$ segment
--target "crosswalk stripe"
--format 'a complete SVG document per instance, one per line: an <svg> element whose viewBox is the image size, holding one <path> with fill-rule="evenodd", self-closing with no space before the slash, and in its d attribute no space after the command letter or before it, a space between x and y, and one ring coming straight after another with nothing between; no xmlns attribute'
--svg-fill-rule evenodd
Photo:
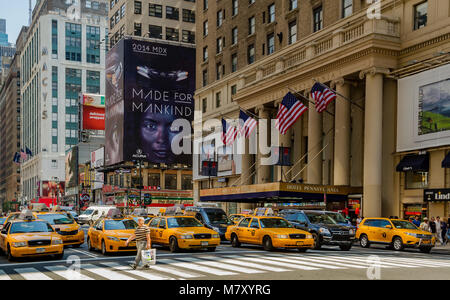
<svg viewBox="0 0 450 300"><path fill-rule="evenodd" d="M152 270L156 270L171 274L184 278L189 278L202 277L205 275L198 274L191 272L181 271L175 268L171 268L168 264L163 264L163 266L159 266L156 264L157 265L152 265L151 268ZM134 261L128 261L128 264L133 264L136 262Z"/></svg>
<svg viewBox="0 0 450 300"><path fill-rule="evenodd" d="M27 280L51 280L53 279L49 277L43 273L34 268L19 268L13 270L18 273Z"/></svg>
<svg viewBox="0 0 450 300"><path fill-rule="evenodd" d="M179 258L179 260L189 261L194 262L201 264L228 270L245 273L250 274L262 273L263 272L259 270L255 270L247 268L246 268L230 265L225 264L225 263L213 261L209 260L210 261L199 261L198 259L192 258ZM208 257L204 257L202 258L208 259Z"/></svg>
<svg viewBox="0 0 450 300"><path fill-rule="evenodd" d="M252 257L244 256L238 256L232 255L234 256L226 256L232 258L237 258L241 260L243 260L257 262L264 264L274 264L281 267L285 267L293 269L312 270L319 270L319 268L304 266L296 265L288 263L277 262L271 261L261 258Z"/></svg>
<svg viewBox="0 0 450 300"><path fill-rule="evenodd" d="M85 275L80 272L68 272L68 268L67 268L63 266L45 266L44 268L54 273L59 276L64 278L68 280L95 280Z"/></svg>
<svg viewBox="0 0 450 300"><path fill-rule="evenodd" d="M125 275L118 272L109 270L92 264L86 264L81 266L83 269L100 276L110 280L135 280L135 278L128 276Z"/></svg>
<svg viewBox="0 0 450 300"><path fill-rule="evenodd" d="M411 263L420 265L424 266L437 267L449 267L450 265L450 263L441 262L439 261L421 260L413 259L409 260L405 260L401 258L383 258L383 260L386 260L394 262L405 263Z"/></svg>
<svg viewBox="0 0 450 300"><path fill-rule="evenodd" d="M291 257L296 260L292 262L291 258L287 258L275 257L268 256L267 258L273 260L274 260L291 263L300 264L310 265L310 266L329 269L335 269L352 268L352 266L324 261L305 258L303 258Z"/></svg>
<svg viewBox="0 0 450 300"><path fill-rule="evenodd" d="M2 270L0 270L0 280L13 280L10 278L11 277L7 275L6 272L5 272Z"/></svg>
<svg viewBox="0 0 450 300"><path fill-rule="evenodd" d="M382 261L381 257L380 260L380 265L385 265L399 267L412 268L416 268L419 266L415 266L403 264L397 264L389 262ZM367 257L356 258L344 257L339 257L339 259L351 261L367 262Z"/></svg>
<svg viewBox="0 0 450 300"><path fill-rule="evenodd" d="M283 272L292 271L292 270L280 268L269 266L251 263L249 262L240 261L232 259L225 259L217 257L212 257L209 259L219 260L223 263L231 264L236 265L254 268L256 269L260 269L265 271L278 272Z"/></svg>
<svg viewBox="0 0 450 300"><path fill-rule="evenodd" d="M199 271L205 273L222 276L225 275L236 275L236 273L225 271L218 269L211 268L193 263L181 262L178 261L173 259L160 259L159 262L164 263L166 263L176 267L180 267L185 268L191 270Z"/></svg>
<svg viewBox="0 0 450 300"><path fill-rule="evenodd" d="M368 263L367 262L363 262L353 261L350 263L353 265L349 265L349 267L354 268L365 269L368 267ZM330 261L330 263L340 264L347 265L340 259L334 258L330 258L318 257L317 258L318 259L326 261ZM382 268L394 268L396 267L385 265L381 265ZM317 257L310 256L312 257L310 258L315 258Z"/></svg>
<svg viewBox="0 0 450 300"><path fill-rule="evenodd" d="M112 262L104 262L106 263L101 263L101 264L111 268L117 269L122 271L126 271L128 273L139 276L140 277L151 280L173 280L173 278L158 275L152 274L151 273L138 270L134 270L130 267L128 266L124 266L118 263Z"/></svg>

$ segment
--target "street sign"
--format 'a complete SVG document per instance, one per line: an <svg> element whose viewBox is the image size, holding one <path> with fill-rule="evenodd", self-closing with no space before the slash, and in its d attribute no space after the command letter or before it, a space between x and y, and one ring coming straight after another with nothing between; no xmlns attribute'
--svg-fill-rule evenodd
<svg viewBox="0 0 450 300"><path fill-rule="evenodd" d="M83 194L80 196L80 200L85 201L85 202L90 200L90 198L89 194Z"/></svg>

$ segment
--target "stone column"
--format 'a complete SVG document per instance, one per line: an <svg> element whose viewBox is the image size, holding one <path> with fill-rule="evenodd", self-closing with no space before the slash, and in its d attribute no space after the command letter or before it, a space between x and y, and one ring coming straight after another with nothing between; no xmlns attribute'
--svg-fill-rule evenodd
<svg viewBox="0 0 450 300"><path fill-rule="evenodd" d="M261 105L256 108L256 112L258 113L260 120L267 120L267 128L262 128L258 125L258 145L257 158L257 162L255 166L257 170L257 184L265 183L269 182L270 172L270 165L261 165L261 157L268 157L268 155L263 155L259 148L260 141L261 139L265 142L267 146L270 145L270 126L269 113L268 109ZM265 130L266 132L261 131Z"/></svg>
<svg viewBox="0 0 450 300"><path fill-rule="evenodd" d="M335 81L336 85L336 91L347 99L345 99L338 95L336 100L335 117L335 140L334 163L334 185L350 185L350 121L351 105L349 101L350 97L350 86L348 82L345 82L343 78L341 78Z"/></svg>
<svg viewBox="0 0 450 300"><path fill-rule="evenodd" d="M311 99L311 102L309 102L308 117L308 156L307 179L307 183L312 184L322 184L322 153L319 154L323 147L322 137L323 125L322 114L318 113L315 108L315 105L313 104L314 100Z"/></svg>
<svg viewBox="0 0 450 300"><path fill-rule="evenodd" d="M363 217L381 217L382 211L382 143L383 99L383 75L380 70L373 68L369 70L361 72L360 77L366 77L365 129L364 136L364 155L363 204Z"/></svg>
<svg viewBox="0 0 450 300"><path fill-rule="evenodd" d="M292 152L292 126L283 136L278 130L278 146L281 147L290 147ZM289 182L291 179L292 172L288 174L285 174L290 168L291 167L285 166L277 166L276 169L276 180L274 181L278 181ZM275 103L275 107L276 107L278 111L281 104L281 100L280 100ZM300 122L300 118L299 120L295 123ZM294 123L293 127L296 124ZM285 175L283 175L284 172Z"/></svg>

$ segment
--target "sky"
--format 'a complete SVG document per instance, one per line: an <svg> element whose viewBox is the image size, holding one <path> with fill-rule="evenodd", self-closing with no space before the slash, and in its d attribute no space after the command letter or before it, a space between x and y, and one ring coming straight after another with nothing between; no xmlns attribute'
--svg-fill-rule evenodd
<svg viewBox="0 0 450 300"><path fill-rule="evenodd" d="M6 26L9 42L15 44L17 37L20 32L21 28L28 25L28 0L0 0L0 18L6 19ZM32 6L33 8L37 0L32 0Z"/></svg>

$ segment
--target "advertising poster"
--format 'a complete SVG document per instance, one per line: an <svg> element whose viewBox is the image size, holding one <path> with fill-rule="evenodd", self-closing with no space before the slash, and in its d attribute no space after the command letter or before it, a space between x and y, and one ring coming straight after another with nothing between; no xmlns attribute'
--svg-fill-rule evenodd
<svg viewBox="0 0 450 300"><path fill-rule="evenodd" d="M65 187L69 188L78 186L78 146L73 146L66 155L65 164Z"/></svg>
<svg viewBox="0 0 450 300"><path fill-rule="evenodd" d="M83 105L83 129L88 130L105 130L105 109L103 108Z"/></svg>
<svg viewBox="0 0 450 300"><path fill-rule="evenodd" d="M65 193L65 189L64 191L65 184L64 182L44 181L42 183L42 196L44 197L55 198L63 196Z"/></svg>
<svg viewBox="0 0 450 300"><path fill-rule="evenodd" d="M122 161L133 161L133 156L139 148L146 156L148 162L155 163L175 164L179 163L192 165L192 153L177 153L172 146L176 142L178 149L187 146L190 151L191 146L183 144L192 142L188 139L192 132L190 127L194 116L195 69L195 48L155 43L129 39L120 41L108 56L107 64L106 129L105 162L107 166ZM174 121L183 125L174 127Z"/></svg>

